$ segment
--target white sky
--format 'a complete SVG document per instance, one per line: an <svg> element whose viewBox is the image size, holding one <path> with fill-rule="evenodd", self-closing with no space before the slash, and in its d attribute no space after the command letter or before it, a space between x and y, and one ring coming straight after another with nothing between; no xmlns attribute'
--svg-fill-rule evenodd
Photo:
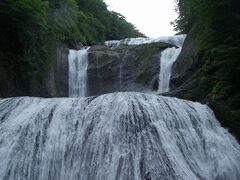
<svg viewBox="0 0 240 180"><path fill-rule="evenodd" d="M108 9L111 10L115 11L121 14L125 17L128 22L130 22L135 25L135 27L141 31L141 32L150 37L155 38L162 36L166 36L173 35L176 33L173 31L173 27L169 23L177 18L177 14L174 9L174 0L104 0L107 5L108 5Z"/></svg>

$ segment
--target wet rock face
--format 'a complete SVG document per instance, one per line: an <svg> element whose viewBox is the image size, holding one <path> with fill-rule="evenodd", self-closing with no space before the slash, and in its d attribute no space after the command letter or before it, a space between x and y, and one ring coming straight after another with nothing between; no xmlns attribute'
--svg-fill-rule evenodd
<svg viewBox="0 0 240 180"><path fill-rule="evenodd" d="M88 62L89 60L87 75L87 89L88 95L97 95L105 93L113 92L118 90L120 85L119 82L119 78L120 64L121 54L113 51L109 48L104 46L94 46L90 48L88 56Z"/></svg>
<svg viewBox="0 0 240 180"><path fill-rule="evenodd" d="M95 45L90 48L88 56L89 56L89 62L87 74L88 79L87 84L87 96L97 95L119 91L131 91L142 92L157 91L158 87L158 79L160 68L160 55L163 50L169 47L174 47L171 44L159 42L153 42L153 43L138 45L121 45L113 48L103 45ZM22 84L26 82L19 82L19 85L14 84L12 80L6 81L7 77L3 77L5 73L2 69L1 74L2 82L7 82L0 84L8 87L6 92L2 90L0 95L4 97L25 95L47 97L69 97L69 66L68 61L69 47L65 44L61 44L57 49L48 70L44 73L42 82L33 82L29 83L30 88L23 89L22 87L29 86ZM5 87L1 89L6 89Z"/></svg>
<svg viewBox="0 0 240 180"><path fill-rule="evenodd" d="M47 74L45 79L47 92L46 93L44 96L45 97L68 97L68 76L69 72L68 67L68 58L69 50L67 46L63 44L57 48L55 56L52 62L48 73Z"/></svg>
<svg viewBox="0 0 240 180"><path fill-rule="evenodd" d="M158 84L157 84L159 72L160 64L160 60L159 60L161 51L169 47L174 46L166 43L165 43L150 43L152 44L134 45L122 45L112 48L102 45L92 46L89 51L88 81L88 96L96 95L118 91L135 91L140 92L153 91L157 89Z"/></svg>
<svg viewBox="0 0 240 180"><path fill-rule="evenodd" d="M196 43L192 33L191 31L188 36L186 38L183 45L181 52L173 65L172 69L171 82L170 80L171 89L173 90L177 88L186 82L187 79L191 76L193 72L191 71L195 63L194 60L193 56L195 47L196 47Z"/></svg>
<svg viewBox="0 0 240 180"><path fill-rule="evenodd" d="M69 50L67 45L61 44L55 51L50 64L48 68L47 67L43 73L41 68L36 70L41 72L41 76L39 75L35 77L32 75L28 75L29 77L21 76L27 72L21 72L17 78L13 78L10 74L16 73L12 71L10 72L2 66L0 68L0 97L26 96L54 97L68 97L68 56Z"/></svg>
<svg viewBox="0 0 240 180"><path fill-rule="evenodd" d="M229 129L229 130L240 142L240 128L239 119L240 115L238 110L235 110L237 106L232 104L234 102L233 99L235 99L234 95L226 96L221 99L216 98L212 90L212 86L214 85L215 74L214 76L203 73L198 73L203 70L205 62L208 60L205 53L208 52L204 50L198 51L200 50L199 45L197 42L197 38L195 34L198 30L196 27L193 27L187 36L184 42L181 53L175 62L172 68L172 74L170 83L171 91L163 94L167 96L171 96L194 101L208 102L208 104L212 109L221 123L221 125Z"/></svg>

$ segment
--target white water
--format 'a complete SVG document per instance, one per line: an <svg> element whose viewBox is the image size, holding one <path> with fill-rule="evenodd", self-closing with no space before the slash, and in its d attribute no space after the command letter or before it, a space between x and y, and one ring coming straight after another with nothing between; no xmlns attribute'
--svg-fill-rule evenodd
<svg viewBox="0 0 240 180"><path fill-rule="evenodd" d="M182 36L184 35L177 37L173 37L170 39L172 42L172 44L174 44L178 46L178 48L174 47L165 49L161 54L160 57L160 65L159 82L158 93L164 93L169 91L170 89L169 85L170 83L171 73L173 64L177 59L181 51L182 47L184 41L186 36Z"/></svg>
<svg viewBox="0 0 240 180"><path fill-rule="evenodd" d="M170 89L169 87L171 75L172 66L173 64L176 60L181 51L181 48L177 48L173 47L172 48L168 48L161 53L160 60L160 67L159 80L159 84L158 93L164 93L169 91Z"/></svg>
<svg viewBox="0 0 240 180"><path fill-rule="evenodd" d="M176 60L181 51L181 48L183 44L186 37L186 35L178 35L176 36L170 36L162 37L154 39L150 38L140 38L142 37L136 38L129 38L121 40L117 40L107 41L105 43L106 46L114 47L122 45L138 45L151 43L158 42L163 42L171 44L176 46L179 48L174 47L170 48L168 48L161 53L160 60L160 67L159 80L159 84L157 93L164 93L169 91L170 89L169 87L171 75L172 66L173 64Z"/></svg>
<svg viewBox="0 0 240 180"><path fill-rule="evenodd" d="M69 52L68 61L69 59L69 97L85 97L87 93L87 88L86 86L87 82L87 78L88 58L88 47L87 49L83 48L85 49L78 50L78 51L70 49Z"/></svg>
<svg viewBox="0 0 240 180"><path fill-rule="evenodd" d="M48 99L27 97L0 99L0 179L17 180L111 180L115 179L126 180L136 180L147 179L156 180L160 179L169 180L196 180L200 179L209 180L240 180L240 146L236 141L226 130L221 127L215 118L213 112L205 105L172 98L136 93L115 93L89 98L56 98Z"/></svg>
<svg viewBox="0 0 240 180"><path fill-rule="evenodd" d="M121 45L136 45L152 43L157 42L163 42L175 45L176 46L180 46L182 45L184 40L186 36L187 35L178 35L176 36L165 36L157 38L144 38L140 37L138 38L129 38L121 40L114 40L106 41L105 44L107 46L113 47Z"/></svg>

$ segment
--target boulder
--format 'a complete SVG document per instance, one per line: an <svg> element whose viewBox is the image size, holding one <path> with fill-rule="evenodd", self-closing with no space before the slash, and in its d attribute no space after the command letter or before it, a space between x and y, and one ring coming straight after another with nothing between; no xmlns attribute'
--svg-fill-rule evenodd
<svg viewBox="0 0 240 180"><path fill-rule="evenodd" d="M172 67L172 71L170 83L170 88L173 90L184 84L189 77L191 76L193 68L195 61L193 57L194 55L194 51L196 47L196 40L195 42L193 31L191 31L186 38L183 45L181 52L178 57L176 61L174 63Z"/></svg>
<svg viewBox="0 0 240 180"><path fill-rule="evenodd" d="M104 45L96 45L91 47L89 51L88 79L87 88L88 86L88 96L97 95L119 91L134 91L141 92L152 91L157 90L157 87L160 64L160 53L165 49L169 47L173 47L173 45L165 43L161 43L157 42L159 43L154 43L138 45L122 45L110 48Z"/></svg>

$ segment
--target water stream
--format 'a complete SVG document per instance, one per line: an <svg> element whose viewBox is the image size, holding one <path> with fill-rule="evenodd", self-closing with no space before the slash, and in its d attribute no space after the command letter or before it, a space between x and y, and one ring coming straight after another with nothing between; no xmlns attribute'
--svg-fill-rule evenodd
<svg viewBox="0 0 240 180"><path fill-rule="evenodd" d="M88 48L84 48L78 51L70 49L69 52L68 61L69 59L69 97L85 97L87 94L87 78L88 58Z"/></svg>
<svg viewBox="0 0 240 180"><path fill-rule="evenodd" d="M115 179L128 180L144 180L148 179L155 180L161 179L168 180L197 180L201 179L212 180L240 180L240 147L236 140L224 129L218 123L213 113L206 105L162 96L125 92L127 93L116 93L103 95L98 97L80 98L54 98L50 99L27 97L0 99L0 179L5 180L67 180L111 180Z"/></svg>
<svg viewBox="0 0 240 180"><path fill-rule="evenodd" d="M170 89L170 87L169 87L171 75L172 67L173 64L176 60L181 51L181 47L177 48L173 47L172 48L168 48L161 53L160 58L160 67L159 80L159 84L158 93L164 93L169 91Z"/></svg>

